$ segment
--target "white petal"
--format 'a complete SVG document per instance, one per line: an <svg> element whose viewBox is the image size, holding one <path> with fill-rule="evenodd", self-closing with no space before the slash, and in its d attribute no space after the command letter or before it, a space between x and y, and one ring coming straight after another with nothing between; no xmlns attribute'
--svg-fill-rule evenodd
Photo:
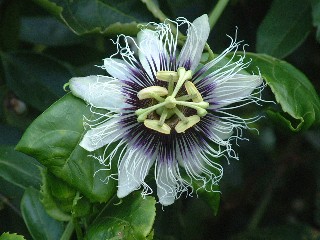
<svg viewBox="0 0 320 240"><path fill-rule="evenodd" d="M173 204L175 200L177 193L177 185L178 183L174 172L174 167L171 166L171 164L163 163L159 163L157 167L157 174L156 178L157 186L157 193L159 200L159 201L162 205L167 206Z"/></svg>
<svg viewBox="0 0 320 240"><path fill-rule="evenodd" d="M105 59L104 60L104 69L112 76L117 79L122 80L126 79L131 76L131 73L128 67L128 63L127 65L126 62L122 60L113 58L107 58Z"/></svg>
<svg viewBox="0 0 320 240"><path fill-rule="evenodd" d="M213 139L218 142L229 139L232 136L233 132L233 126L235 126L231 123L228 123L221 121L216 118L214 118L212 126L210 129L210 136L207 136L212 139Z"/></svg>
<svg viewBox="0 0 320 240"><path fill-rule="evenodd" d="M210 109L215 109L220 108L227 105L238 102L243 99L249 97L252 92L259 86L262 84L263 80L259 75L250 75L236 74L232 77L227 78L219 83L215 84L217 85L210 96L203 100L209 100L215 102L215 104L209 106Z"/></svg>
<svg viewBox="0 0 320 240"><path fill-rule="evenodd" d="M88 76L86 77L78 77L72 78L69 82L69 86L73 94L74 95L84 100L94 107L101 108L113 111L118 112L127 105L124 102L124 98L121 92L121 86L119 82L115 79L110 77L102 76Z"/></svg>
<svg viewBox="0 0 320 240"><path fill-rule="evenodd" d="M161 40L160 40L157 32L147 29L143 29L145 30L140 31L137 36L137 40L139 48L139 59L143 67L151 78L155 76L157 71L161 70L160 67L160 60L161 56L166 57L167 55L163 44Z"/></svg>
<svg viewBox="0 0 320 240"><path fill-rule="evenodd" d="M92 128L91 130L87 131L79 145L88 151L93 151L102 147L110 143L114 142L118 140L122 137L124 131L118 123L119 123L119 117L115 117L102 124L97 126L96 128Z"/></svg>
<svg viewBox="0 0 320 240"><path fill-rule="evenodd" d="M194 21L190 26L188 30L186 43L185 44L182 49L180 54L179 57L178 65L181 66L187 66L189 62L190 64L190 70L194 71L198 65L199 64L204 47L210 32L210 28L208 20L208 16L205 14L194 20Z"/></svg>
<svg viewBox="0 0 320 240"><path fill-rule="evenodd" d="M155 158L147 156L145 153L136 149L127 149L127 152L121 160L118 172L118 188L117 195L120 199L124 197L135 190L139 189L141 185L145 184L144 180L154 162Z"/></svg>

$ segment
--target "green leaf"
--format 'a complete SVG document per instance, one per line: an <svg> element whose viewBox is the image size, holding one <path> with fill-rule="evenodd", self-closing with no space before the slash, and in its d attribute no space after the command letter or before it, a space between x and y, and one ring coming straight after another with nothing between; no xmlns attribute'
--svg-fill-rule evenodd
<svg viewBox="0 0 320 240"><path fill-rule="evenodd" d="M36 2L56 15L57 15L58 11L61 18L71 30L78 34L97 33L107 34L114 33L120 33L120 29L118 27L122 28L121 31L127 30L134 34L138 32L137 23L144 22L148 22L152 19L152 15L147 10L141 1L137 0L118 0L120 1L106 0L91 1L83 0L72 1L66 0L36 0Z"/></svg>
<svg viewBox="0 0 320 240"><path fill-rule="evenodd" d="M24 236L20 235L15 234L17 233L9 234L11 233L4 233L0 236L0 240L25 240Z"/></svg>
<svg viewBox="0 0 320 240"><path fill-rule="evenodd" d="M91 208L91 204L87 198L80 196L78 192L65 182L46 170L42 170L42 176L43 184L41 188L42 202L48 214L55 219L61 221L67 221L71 220L71 215L74 217L81 217L85 216L90 213Z"/></svg>
<svg viewBox="0 0 320 240"><path fill-rule="evenodd" d="M13 90L17 96L32 106L41 111L45 110L49 106L60 97L64 95L64 92L62 87L72 76L71 70L62 63L54 59L47 56L35 53L23 52L18 52L14 53L2 53L1 56L4 68L7 84Z"/></svg>
<svg viewBox="0 0 320 240"><path fill-rule="evenodd" d="M309 0L311 1L312 11L313 24L316 28L317 26L317 36L316 36L319 43L320 41L320 0Z"/></svg>
<svg viewBox="0 0 320 240"><path fill-rule="evenodd" d="M309 2L304 0L274 0L268 13L259 27L257 34L257 44L256 46L257 52L268 54L278 58L283 58L291 53L304 42L310 31L312 26L311 21L311 11Z"/></svg>
<svg viewBox="0 0 320 240"><path fill-rule="evenodd" d="M63 231L63 224L55 220L48 216L44 208L39 199L40 195L39 191L32 188L27 188L21 202L21 210L23 218L27 226L30 233L35 240L44 240L42 239L51 240L60 239Z"/></svg>
<svg viewBox="0 0 320 240"><path fill-rule="evenodd" d="M107 215L97 221L90 226L87 234L86 239L133 239L145 239L151 233L153 224L155 219L156 211L155 205L156 201L153 197L149 196L142 198L140 192L134 192L125 198L117 205L113 202L107 207L105 211Z"/></svg>
<svg viewBox="0 0 320 240"><path fill-rule="evenodd" d="M92 201L97 201L101 202L108 201L114 194L116 190L116 181L112 179L103 183L101 179L105 179L112 173L109 171L101 171L94 177L94 173L103 168L98 161L88 155L91 154L79 146L79 142L84 134L83 119L83 115L90 120L96 117L90 112L90 108L81 100L75 97L71 94L67 94L49 108L32 123L23 136L17 146L17 150L33 156L50 170L54 174L65 181L72 186L79 190L88 198ZM103 154L100 149L96 154Z"/></svg>
<svg viewBox="0 0 320 240"><path fill-rule="evenodd" d="M41 44L49 46L63 46L70 45L82 42L85 38L81 38L74 33L62 23L56 19L51 17L25 17L21 19L20 39L27 42L35 44ZM45 28L42 26L46 26Z"/></svg>
<svg viewBox="0 0 320 240"><path fill-rule="evenodd" d="M63 211L61 208L59 208L53 196L52 195L51 189L48 182L47 170L43 170L41 173L42 177L42 183L43 183L41 187L41 201L48 215L55 219L59 221L67 221L71 220L71 214Z"/></svg>
<svg viewBox="0 0 320 240"><path fill-rule="evenodd" d="M279 120L293 131L298 131L308 129L313 124L320 124L320 100L313 86L305 75L289 63L280 60L267 55L250 53L246 53L246 56L252 59L252 62L246 70L258 73L257 66L262 76L270 87L275 96L276 101L280 104L283 112L269 112L271 116Z"/></svg>
<svg viewBox="0 0 320 240"><path fill-rule="evenodd" d="M36 188L40 188L41 181L39 169L40 167L39 163L32 158L18 152L14 150L14 146L0 146L0 176L11 183L24 189L32 186Z"/></svg>

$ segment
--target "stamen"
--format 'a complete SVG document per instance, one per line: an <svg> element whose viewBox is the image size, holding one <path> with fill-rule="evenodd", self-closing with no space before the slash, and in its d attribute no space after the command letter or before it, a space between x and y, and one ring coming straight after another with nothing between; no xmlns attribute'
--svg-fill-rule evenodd
<svg viewBox="0 0 320 240"><path fill-rule="evenodd" d="M160 120L159 120L158 124L159 126L163 126L164 122L165 121L168 114L168 112L167 108L164 108L161 114Z"/></svg>
<svg viewBox="0 0 320 240"><path fill-rule="evenodd" d="M159 80L167 82L177 82L179 78L179 76L177 72L173 71L158 71L156 74L156 78Z"/></svg>
<svg viewBox="0 0 320 240"><path fill-rule="evenodd" d="M135 111L135 114L138 115L137 121L139 122L143 122L151 112L156 110L156 109L165 105L167 103L165 102L161 102L163 103L159 103L153 106L143 109L139 109Z"/></svg>
<svg viewBox="0 0 320 240"><path fill-rule="evenodd" d="M174 101L175 104L184 106L192 108L196 108L198 107L203 108L205 109L209 107L209 103L207 102L201 102L197 103L193 102L179 101L175 100L177 101Z"/></svg>
<svg viewBox="0 0 320 240"><path fill-rule="evenodd" d="M148 128L164 134L170 134L171 128L165 123L163 123L161 127L159 124L159 121L157 120L153 120L147 119L144 121L144 125Z"/></svg>
<svg viewBox="0 0 320 240"><path fill-rule="evenodd" d="M207 114L206 108L209 108L209 102L204 102L200 93L192 82L188 81L192 79L192 71L181 67L176 72L172 71L158 71L156 75L158 80L168 82L168 91L165 87L153 86L142 89L137 95L140 100L152 98L158 101L159 103L144 109L139 109L135 112L137 116L137 122L143 122L146 127L165 134L170 134L171 128L165 121L169 119L175 114L180 120L175 127L177 133L181 133L190 128L200 121L200 118ZM182 111L176 106L178 105L194 109L197 111L197 115L186 117ZM183 85L184 85L188 94L186 95L175 98ZM149 114L154 111L160 118L159 120L151 119L147 119ZM162 96L168 96L165 98Z"/></svg>
<svg viewBox="0 0 320 240"><path fill-rule="evenodd" d="M175 126L175 130L177 133L181 133L186 131L186 130L190 128L196 124L200 121L200 117L197 115L192 115L194 116L187 117L188 122L184 123L186 122L181 121Z"/></svg>
<svg viewBox="0 0 320 240"><path fill-rule="evenodd" d="M150 94L152 97L153 98L157 100L159 102L163 102L166 100L158 95L159 94L154 93L150 93Z"/></svg>
<svg viewBox="0 0 320 240"><path fill-rule="evenodd" d="M165 96L168 95L168 90L166 88L158 86L151 86L146 88L145 88L139 91L137 95L137 96L139 99L140 100L151 98L156 98L161 96Z"/></svg>
<svg viewBox="0 0 320 240"><path fill-rule="evenodd" d="M176 98L177 101L185 101L190 100L197 97L195 94L191 94L193 95L186 95L179 97Z"/></svg>
<svg viewBox="0 0 320 240"><path fill-rule="evenodd" d="M202 102L203 100L203 99L200 93L192 82L188 81L185 82L185 87L188 94L191 95L195 95L197 96L192 99L193 102Z"/></svg>
<svg viewBox="0 0 320 240"><path fill-rule="evenodd" d="M179 117L182 122L187 123L189 120L184 115L178 108L174 108L173 110L175 114Z"/></svg>
<svg viewBox="0 0 320 240"><path fill-rule="evenodd" d="M209 105L209 103L205 102L196 103L194 102L176 101L173 103L176 103L178 105L184 106L195 109L196 111L197 109L197 114L201 117L205 116L207 113L208 112L204 109L207 108Z"/></svg>
<svg viewBox="0 0 320 240"><path fill-rule="evenodd" d="M186 71L185 68L181 67L177 69L179 77L179 78L174 90L171 96L174 97L175 97L185 81L192 79L192 71L190 70Z"/></svg>
<svg viewBox="0 0 320 240"><path fill-rule="evenodd" d="M173 91L174 87L174 81L172 80L173 81L169 81L168 86L168 95L171 95Z"/></svg>

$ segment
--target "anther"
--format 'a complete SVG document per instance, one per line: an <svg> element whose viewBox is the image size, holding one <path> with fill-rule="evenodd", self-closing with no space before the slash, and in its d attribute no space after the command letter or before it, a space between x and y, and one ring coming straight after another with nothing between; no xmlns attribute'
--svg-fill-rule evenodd
<svg viewBox="0 0 320 240"><path fill-rule="evenodd" d="M188 122L185 122L181 121L175 126L175 130L177 133L181 133L186 131L188 129L192 127L200 121L200 117L197 115L192 115L194 116L187 117Z"/></svg>
<svg viewBox="0 0 320 240"><path fill-rule="evenodd" d="M177 72L173 71L158 71L156 74L156 78L159 80L167 82L177 82L179 78L179 76Z"/></svg>
<svg viewBox="0 0 320 240"><path fill-rule="evenodd" d="M195 102L202 102L203 100L203 99L200 93L192 82L188 81L185 82L185 87L188 94L190 95L194 95L197 96L193 98L192 101Z"/></svg>
<svg viewBox="0 0 320 240"><path fill-rule="evenodd" d="M157 120L153 120L147 119L144 121L144 125L148 128L164 134L170 134L171 128L165 123L163 123L161 127L159 124L159 121Z"/></svg>
<svg viewBox="0 0 320 240"><path fill-rule="evenodd" d="M137 95L140 101L141 100L151 98L160 99L162 99L157 97L159 97L168 95L168 90L166 88L158 86L151 86L146 88L145 88L139 91Z"/></svg>
<svg viewBox="0 0 320 240"><path fill-rule="evenodd" d="M174 90L171 96L175 97L179 91L185 81L192 79L192 71L190 70L186 71L185 68L181 67L179 69L178 67L177 73L178 71L179 78L176 85Z"/></svg>

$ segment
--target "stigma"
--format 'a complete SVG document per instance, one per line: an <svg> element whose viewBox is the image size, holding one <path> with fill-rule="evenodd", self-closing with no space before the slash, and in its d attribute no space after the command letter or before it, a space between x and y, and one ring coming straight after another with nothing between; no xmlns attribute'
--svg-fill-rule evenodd
<svg viewBox="0 0 320 240"><path fill-rule="evenodd" d="M188 129L197 124L207 113L206 109L209 107L209 103L203 101L201 94L196 87L190 80L192 80L192 71L181 67L174 71L158 71L156 75L157 79L166 83L168 87L158 86L151 86L140 90L137 94L138 100L143 100L148 99L152 100L150 104L144 108L140 108L135 112L138 122L143 122L146 127L163 134L171 134L173 129L178 133L183 133Z"/></svg>

